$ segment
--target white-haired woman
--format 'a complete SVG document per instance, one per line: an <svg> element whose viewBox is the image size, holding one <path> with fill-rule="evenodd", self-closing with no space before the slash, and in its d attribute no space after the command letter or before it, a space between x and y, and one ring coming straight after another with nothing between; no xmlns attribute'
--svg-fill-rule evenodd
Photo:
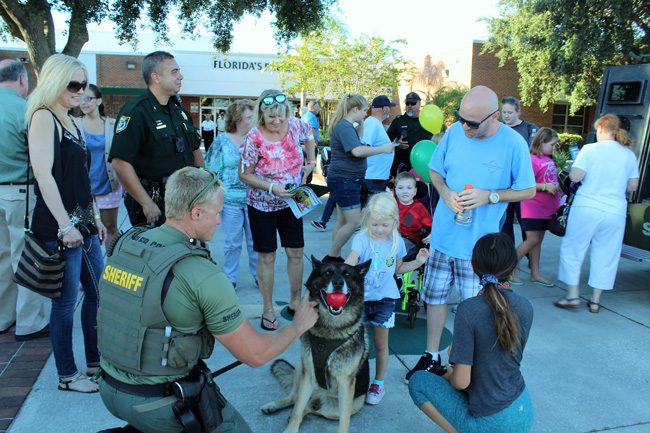
<svg viewBox="0 0 650 433"><path fill-rule="evenodd" d="M242 147L240 179L249 186L247 194L248 211L252 233L254 248L259 254L257 269L258 284L263 301L261 327L266 330L276 330L277 324L272 299L275 260L277 247L276 232L280 235L281 243L286 252L290 291L289 312L295 311L299 303L303 272L303 257L304 243L302 219L296 218L283 198L291 197L290 189L304 182L315 166L315 142L310 126L292 116L293 110L285 94L278 90L269 89L262 92L255 106L255 125L245 137ZM308 163L303 166L303 152L300 143L304 143Z"/></svg>
<svg viewBox="0 0 650 433"><path fill-rule="evenodd" d="M91 193L88 163L88 153L82 135L68 114L69 109L79 106L88 82L88 73L84 64L74 57L56 53L46 60L39 76L39 84L29 97L26 117L29 123L28 136L30 158L36 183L35 188L36 201L31 225L33 233L51 249L61 245L65 248L66 264L61 297L53 299L50 321L50 333L57 371L59 376L59 389L87 393L97 392L99 386L88 378L98 372L100 358L97 345L96 318L98 306L98 281L104 265L99 242L107 236ZM81 310L81 317L87 369L86 374L81 373L76 366L72 349L72 334L74 310L78 294L80 282L85 295Z"/></svg>

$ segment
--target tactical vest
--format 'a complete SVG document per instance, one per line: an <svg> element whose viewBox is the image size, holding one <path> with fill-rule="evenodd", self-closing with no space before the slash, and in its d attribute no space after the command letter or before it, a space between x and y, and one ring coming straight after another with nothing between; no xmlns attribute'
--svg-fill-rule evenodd
<svg viewBox="0 0 650 433"><path fill-rule="evenodd" d="M148 229L137 226L124 234L117 242L100 279L99 288L101 303L98 313L98 344L102 357L120 370L139 375L186 376L200 358L209 358L214 347L214 339L206 327L195 334L183 334L172 329L162 310L164 285L168 288L173 277L172 266L187 257L198 256L211 260L209 249L189 242L177 243L167 246L152 243L142 234Z"/></svg>

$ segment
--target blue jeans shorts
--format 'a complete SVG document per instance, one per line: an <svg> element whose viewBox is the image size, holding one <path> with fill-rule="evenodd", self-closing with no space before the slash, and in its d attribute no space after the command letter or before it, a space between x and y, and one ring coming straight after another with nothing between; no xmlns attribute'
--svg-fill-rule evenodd
<svg viewBox="0 0 650 433"><path fill-rule="evenodd" d="M364 324L372 326L390 329L395 326L395 299L388 298L384 298L377 301L364 301L364 307L365 315L364 320Z"/></svg>
<svg viewBox="0 0 650 433"><path fill-rule="evenodd" d="M329 176L327 178L327 185L330 192L330 199L334 198L334 200L341 211L345 211L355 209L361 207L361 190L363 182L363 179L359 178L349 178Z"/></svg>

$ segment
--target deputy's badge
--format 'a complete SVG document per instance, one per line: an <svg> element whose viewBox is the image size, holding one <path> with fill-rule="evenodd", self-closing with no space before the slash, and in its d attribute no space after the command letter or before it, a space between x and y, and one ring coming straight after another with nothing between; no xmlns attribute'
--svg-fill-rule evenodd
<svg viewBox="0 0 650 433"><path fill-rule="evenodd" d="M392 267L394 262L394 258L392 257L390 257L386 259L386 266L388 267Z"/></svg>
<svg viewBox="0 0 650 433"><path fill-rule="evenodd" d="M188 119L188 118L184 111L181 111L181 114L185 121L189 120Z"/></svg>
<svg viewBox="0 0 650 433"><path fill-rule="evenodd" d="M126 129L128 125L130 120L130 116L123 116L125 115L121 116L117 124L116 129L116 133L118 133Z"/></svg>

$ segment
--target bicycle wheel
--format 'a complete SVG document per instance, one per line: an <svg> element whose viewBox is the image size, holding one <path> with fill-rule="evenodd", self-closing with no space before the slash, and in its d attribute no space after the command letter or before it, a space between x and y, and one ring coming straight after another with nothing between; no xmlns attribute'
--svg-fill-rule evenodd
<svg viewBox="0 0 650 433"><path fill-rule="evenodd" d="M415 303L409 303L408 308L407 315L408 313L408 320L410 329L414 329L417 318L417 314L419 309L418 305Z"/></svg>

